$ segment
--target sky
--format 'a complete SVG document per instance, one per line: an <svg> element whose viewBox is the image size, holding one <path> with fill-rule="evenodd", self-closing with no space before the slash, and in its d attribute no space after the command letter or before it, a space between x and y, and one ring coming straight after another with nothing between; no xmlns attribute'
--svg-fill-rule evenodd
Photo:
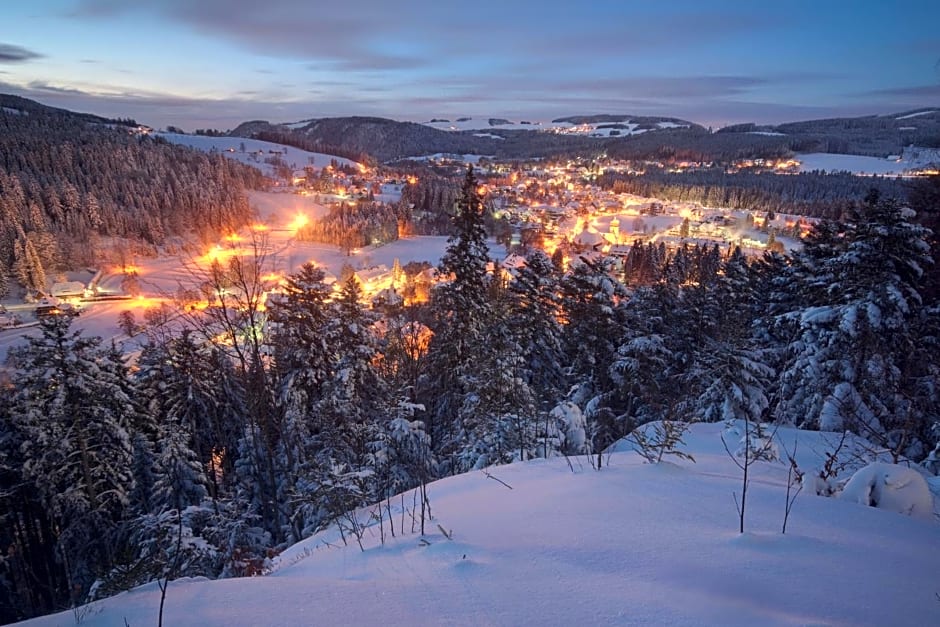
<svg viewBox="0 0 940 627"><path fill-rule="evenodd" d="M130 117L154 127L232 128L244 120L263 119L275 122L348 115L374 115L412 121L468 116L542 120L569 115L604 113L673 116L712 126L741 122L771 123L826 117L891 113L940 104L940 6L936 0L790 0L779 2L592 0L588 2L490 0L455 2L444 0L341 0L7 0L0 11L0 92L25 96L53 106L114 117Z"/></svg>

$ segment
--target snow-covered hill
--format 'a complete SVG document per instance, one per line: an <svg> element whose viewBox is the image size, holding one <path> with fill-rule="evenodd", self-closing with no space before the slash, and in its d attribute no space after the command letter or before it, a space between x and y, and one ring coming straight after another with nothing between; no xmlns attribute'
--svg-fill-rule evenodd
<svg viewBox="0 0 940 627"><path fill-rule="evenodd" d="M475 136L503 138L497 135L491 135L484 132L492 129L551 132L590 137L608 137L637 135L653 130L691 127L692 123L670 119L639 118L626 116L578 116L549 121L509 120L504 118L464 117L453 119L435 118L423 124L436 129L446 131L482 131Z"/></svg>
<svg viewBox="0 0 940 627"><path fill-rule="evenodd" d="M390 501L395 536L384 518L384 545L376 521L367 523L361 551L354 539L346 547L333 527L283 552L263 577L214 581L184 579L169 584L164 625L523 625L624 624L713 625L930 625L940 618L940 524L804 491L796 498L786 535L781 534L788 466L781 461L756 463L747 503L747 532L739 535L733 495L741 490L741 473L723 449L722 433L735 450L736 435L721 424L696 425L685 438L696 461L648 465L625 445L604 458L605 468L596 472L585 458L542 460L499 467L440 480L428 487L434 519L424 539L411 527L412 493ZM29 621L29 625L156 625L160 592L155 582L87 607ZM809 471L838 445L838 436L780 429L775 446L797 449L797 461ZM851 440L843 448L846 475L859 465L859 443ZM368 522L370 512L364 509L358 518Z"/></svg>
<svg viewBox="0 0 940 627"><path fill-rule="evenodd" d="M797 155L800 165L800 170L806 172L818 170L825 172L848 172L860 175L895 176L907 175L918 168L937 167L940 163L940 149L922 148L912 146L905 149L902 154L888 159L868 156L824 153L810 153Z"/></svg>
<svg viewBox="0 0 940 627"><path fill-rule="evenodd" d="M159 132L154 134L171 143L185 145L206 152L217 152L229 158L259 169L267 176L274 176L274 166L267 161L276 156L289 168L296 171L309 167L319 170L335 160L341 165L356 166L352 160L321 153L315 153L280 144L254 139L234 137L220 137Z"/></svg>

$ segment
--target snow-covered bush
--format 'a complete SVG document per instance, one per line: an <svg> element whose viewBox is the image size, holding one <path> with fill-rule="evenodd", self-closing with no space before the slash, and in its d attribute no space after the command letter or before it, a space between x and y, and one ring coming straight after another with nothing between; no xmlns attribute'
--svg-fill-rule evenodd
<svg viewBox="0 0 940 627"><path fill-rule="evenodd" d="M933 518L933 498L925 480L916 470L898 465L876 462L864 467L855 473L844 487L840 497L845 500L921 518Z"/></svg>
<svg viewBox="0 0 940 627"><path fill-rule="evenodd" d="M678 421L655 421L641 426L634 430L625 439L634 449L638 453L650 463L660 463L665 455L670 455L694 462L692 455L678 448L684 444L683 438L689 427L689 423Z"/></svg>
<svg viewBox="0 0 940 627"><path fill-rule="evenodd" d="M587 433L587 426L585 417L577 405L568 401L563 401L551 410L550 416L558 423L564 435L564 443L563 450L565 454L577 455L588 452Z"/></svg>
<svg viewBox="0 0 940 627"><path fill-rule="evenodd" d="M759 422L729 421L726 433L740 438L738 447L735 451L735 456L741 458L748 457L750 461L775 461L780 459L780 453L778 445L774 438L776 432L767 425Z"/></svg>
<svg viewBox="0 0 940 627"><path fill-rule="evenodd" d="M940 475L940 441L934 448L923 462L924 467L930 472L935 475Z"/></svg>

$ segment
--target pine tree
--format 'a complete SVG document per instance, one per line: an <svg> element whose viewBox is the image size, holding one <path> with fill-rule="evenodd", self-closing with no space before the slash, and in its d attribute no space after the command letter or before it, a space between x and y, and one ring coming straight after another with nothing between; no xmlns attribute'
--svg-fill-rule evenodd
<svg viewBox="0 0 940 627"><path fill-rule="evenodd" d="M536 430L537 402L529 383L530 371L526 362L524 335L513 318L518 302L513 293L506 288L500 268L497 263L490 286L491 320L488 336L487 351L478 365L479 370L486 373L487 382L479 388L474 405L475 420L464 422L468 429L464 443L457 452L458 468L467 469L531 458L536 455L537 434Z"/></svg>
<svg viewBox="0 0 940 627"><path fill-rule="evenodd" d="M374 422L386 415L384 404L387 400L384 382L372 364L377 354L377 341L372 329L377 317L359 302L362 294L358 279L352 278L344 285L338 298L332 305L332 312L326 330L333 353L332 376L325 381L323 397L315 409L321 428L326 432L320 441L325 449L335 449L336 453L328 453L335 460L358 466L364 465L365 445L374 430Z"/></svg>
<svg viewBox="0 0 940 627"><path fill-rule="evenodd" d="M488 293L487 265L489 258L484 227L483 204L478 192L473 169L469 167L461 192L454 221L456 233L450 238L437 272L447 281L434 291L432 306L437 323L429 354L432 378L427 385L431 423L430 434L437 450L448 455L469 444L469 434L475 431L477 418L475 410L486 375L478 368L487 352L486 338L492 316Z"/></svg>
<svg viewBox="0 0 940 627"><path fill-rule="evenodd" d="M160 453L156 461L157 470L152 499L154 509L158 512L173 510L180 511L191 505L200 505L208 494L206 487L208 483L204 473L204 468L190 446L190 436L187 429L177 421L170 420L161 426L160 445Z"/></svg>
<svg viewBox="0 0 940 627"><path fill-rule="evenodd" d="M332 374L331 356L333 348L330 344L325 330L330 312L327 303L332 291L326 284L324 271L311 263L303 265L296 274L290 275L286 278L282 293L270 303L269 316L273 326L270 342L273 348L275 369L279 383L279 394L282 404L305 416L319 396L321 386Z"/></svg>
<svg viewBox="0 0 940 627"><path fill-rule="evenodd" d="M920 291L924 270L930 262L925 230L909 221L913 214L894 201L871 194L843 225L822 225L819 233L807 241L803 252L797 256L794 272L803 307L790 314L798 329L792 357L782 377L782 402L777 415L782 419L823 429L848 429L877 442L897 455L916 452L911 446L924 446L923 408L914 412L911 397L925 371L909 358L918 353L919 339L915 334L924 311Z"/></svg>
<svg viewBox="0 0 940 627"><path fill-rule="evenodd" d="M5 298L10 294L10 279L9 272L3 259L0 259L0 299Z"/></svg>
<svg viewBox="0 0 940 627"><path fill-rule="evenodd" d="M561 314L565 322L562 340L565 353L567 376L574 387L569 399L583 409L594 451L600 457L600 452L624 433L621 407L614 405L616 385L611 375L611 369L624 332L624 310L622 304L627 296L624 286L612 276L612 260L605 258L596 262L583 258L572 264L571 270L561 281Z"/></svg>
<svg viewBox="0 0 940 627"><path fill-rule="evenodd" d="M101 349L98 338L86 338L70 330L70 316L45 317L40 323L42 336L30 339L27 347L11 350L11 356L16 368L13 381L18 391L14 398L16 428L23 433L23 476L32 486L60 529L56 547L64 562L65 571L74 590L85 591L102 568L106 568L112 559L110 537L129 505L129 494L133 488L131 440L128 428L136 411L128 394L129 389L123 364L114 360L114 354Z"/></svg>
<svg viewBox="0 0 940 627"><path fill-rule="evenodd" d="M381 464L375 455L375 443L381 439L381 423L388 418L390 401L384 381L373 364L377 358L377 341L373 328L377 318L361 302L361 289L358 279L352 277L344 285L337 299L329 305L325 324L321 333L330 349L328 374L310 411L304 447L297 456L299 462L290 490L297 505L293 514L294 534L300 536L304 531L382 497L379 485L368 479L378 471Z"/></svg>
<svg viewBox="0 0 940 627"><path fill-rule="evenodd" d="M654 420L670 420L683 419L673 410L684 395L680 377L686 361L684 332L681 326L682 313L679 309L679 286L672 282L666 282L658 285L635 289L625 307L624 335L610 371L625 418L624 432L631 432L638 426Z"/></svg>
<svg viewBox="0 0 940 627"><path fill-rule="evenodd" d="M562 329L559 320L560 308L557 294L559 290L558 275L550 259L542 251L534 250L526 256L526 264L520 269L509 285L509 291L513 298L509 301L508 321L521 362L519 375L530 390L537 415L536 438L541 442L537 455L548 457L561 444L550 413L565 392L565 359L562 341Z"/></svg>
<svg viewBox="0 0 940 627"><path fill-rule="evenodd" d="M765 362L765 356L754 335L754 323L758 314L758 304L749 267L740 249L736 248L730 258L726 260L715 284L709 289L705 309L705 333L701 341L693 347L694 363L688 375L694 380L690 388L699 392L692 411L694 417L705 421L742 420L759 423L768 407L767 390L773 371Z"/></svg>
<svg viewBox="0 0 940 627"><path fill-rule="evenodd" d="M23 428L22 421L14 419L13 389L0 386L0 528L5 545L5 557L0 563L0 621L15 621L39 614L51 612L69 603L71 599L66 573L61 565L61 558L55 538L56 518L23 471L25 462L23 447L28 434Z"/></svg>

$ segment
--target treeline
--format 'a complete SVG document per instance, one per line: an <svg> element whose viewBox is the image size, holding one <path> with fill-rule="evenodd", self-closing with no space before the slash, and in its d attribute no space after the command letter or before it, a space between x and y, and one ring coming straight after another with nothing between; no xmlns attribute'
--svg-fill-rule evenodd
<svg viewBox="0 0 940 627"><path fill-rule="evenodd" d="M297 238L303 241L323 242L336 245L348 252L355 248L359 248L375 243L385 243L397 240L399 235L399 223L405 219L393 205L363 200L355 203L343 202L330 208L326 215L312 220L298 231Z"/></svg>
<svg viewBox="0 0 940 627"><path fill-rule="evenodd" d="M639 159L665 162L686 161L729 163L739 159L789 157L795 152L822 152L884 156L901 153L906 146L937 147L940 143L940 113L935 112L911 117L902 115L806 121L775 126L736 125L712 132L699 126L660 129L652 123L660 118L645 120L645 133L604 138L540 132L534 126L492 127L485 134L478 131L447 132L419 124L369 117L328 118L312 120L304 127L292 129L263 122L245 123L233 132L293 145L310 150L317 149L358 159L367 154L382 162L437 153L482 155L503 159L526 159L540 157L584 157L602 154L618 159ZM595 116L574 119L600 119Z"/></svg>
<svg viewBox="0 0 940 627"><path fill-rule="evenodd" d="M106 248L103 238L121 238L151 250L173 237L211 236L247 223L250 213L245 188L262 188L266 183L258 171L216 155L208 155L146 136L138 136L125 128L89 123L82 118L40 109L25 114L0 109L0 274L13 277L29 290L45 290L43 275L66 268L97 264Z"/></svg>
<svg viewBox="0 0 940 627"><path fill-rule="evenodd" d="M796 214L822 218L837 219L857 204L859 199L873 188L886 197L905 197L910 185L901 179L884 177L860 177L845 173L826 174L817 172L808 172L792 175L779 175L748 172L727 173L722 167L677 173L651 167L642 175L618 173L609 173L598 177L598 183L604 189L673 201L689 201L698 202L705 206L757 211Z"/></svg>
<svg viewBox="0 0 940 627"><path fill-rule="evenodd" d="M296 133L279 130L275 127L271 130L263 130L253 133L251 137L259 140L291 146L310 152L327 154L348 159L358 163L374 165L376 160L367 153L340 145L330 144L308 138Z"/></svg>
<svg viewBox="0 0 940 627"><path fill-rule="evenodd" d="M452 217L458 196L459 188L455 185L452 177L435 175L429 170L423 170L417 183L403 186L400 203L403 209L410 214L409 229L412 234L429 235L449 234L453 227Z"/></svg>
<svg viewBox="0 0 940 627"><path fill-rule="evenodd" d="M282 293L264 303L264 245L256 258L238 257L209 269L203 285L221 300L205 311L160 311L148 317L148 343L132 373L114 349L70 330L67 317L49 317L27 347L12 350L11 383L0 390L0 576L0 605L7 620L45 612L152 580L182 576L235 576L262 572L270 555L330 524L338 524L351 544L363 527L355 508L381 502L374 516L409 511L423 522L429 480L515 460L583 454L603 466L606 447L646 422L743 420L858 433L891 457L919 462L938 447L940 306L923 288L929 263L928 235L896 201L871 194L840 222L822 222L800 251L748 261L737 249L637 246L625 265L587 254L569 260L529 250L526 265L509 273L490 261L482 202L471 170L458 197L451 240L437 271L445 280L432 289L428 305L366 307L354 276L335 294L319 268L309 264L288 278ZM414 489L405 502L389 497Z"/></svg>

